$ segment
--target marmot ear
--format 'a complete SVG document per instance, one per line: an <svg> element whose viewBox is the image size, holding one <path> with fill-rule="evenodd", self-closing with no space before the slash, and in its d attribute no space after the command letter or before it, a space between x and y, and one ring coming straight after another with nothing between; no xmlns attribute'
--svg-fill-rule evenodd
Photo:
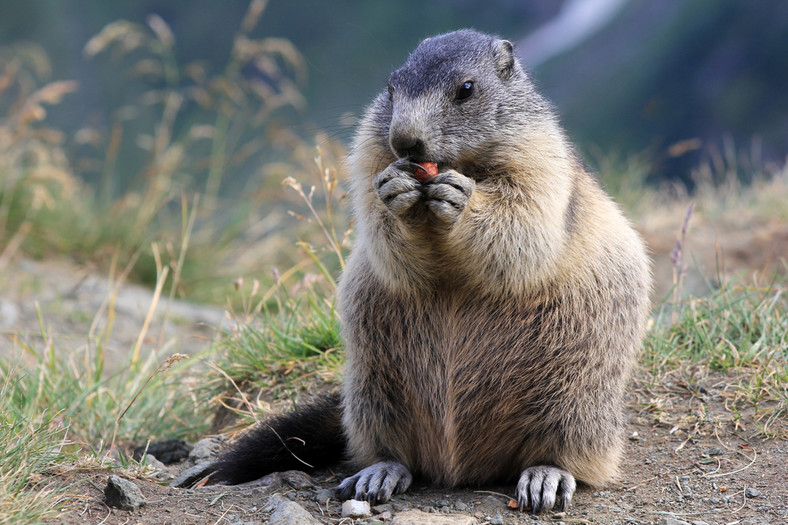
<svg viewBox="0 0 788 525"><path fill-rule="evenodd" d="M512 43L506 40L501 40L496 43L495 56L498 75L503 79L507 79L510 77L515 65L515 60Z"/></svg>

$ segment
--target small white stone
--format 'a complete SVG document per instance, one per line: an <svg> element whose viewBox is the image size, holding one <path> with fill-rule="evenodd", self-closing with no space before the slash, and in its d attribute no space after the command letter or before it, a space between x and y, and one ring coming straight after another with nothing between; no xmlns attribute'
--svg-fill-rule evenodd
<svg viewBox="0 0 788 525"><path fill-rule="evenodd" d="M371 511L369 502L365 501L351 500L346 500L342 506L342 517L357 518L365 518L371 516Z"/></svg>

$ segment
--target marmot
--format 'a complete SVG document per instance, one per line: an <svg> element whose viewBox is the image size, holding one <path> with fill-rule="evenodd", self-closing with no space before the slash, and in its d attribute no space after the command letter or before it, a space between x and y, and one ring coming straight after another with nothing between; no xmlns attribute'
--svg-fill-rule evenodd
<svg viewBox="0 0 788 525"><path fill-rule="evenodd" d="M516 491L520 504L537 512L568 505L578 481L597 488L615 477L622 449L624 389L644 334L651 277L644 245L618 209L576 157L549 104L535 89L508 41L466 29L425 39L389 78L388 88L367 108L349 157L357 239L338 288L347 363L342 394L276 419L250 433L213 466L215 480L235 483L253 479L271 471L337 462L340 453L362 470L337 486L338 497L384 501L409 487L413 475L442 486L475 485L496 481L519 480Z"/></svg>

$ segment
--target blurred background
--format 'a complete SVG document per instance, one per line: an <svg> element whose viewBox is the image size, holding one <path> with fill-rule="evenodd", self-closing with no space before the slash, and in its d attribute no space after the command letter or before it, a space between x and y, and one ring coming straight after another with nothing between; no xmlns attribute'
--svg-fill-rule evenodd
<svg viewBox="0 0 788 525"><path fill-rule="evenodd" d="M379 2L283 0L269 2L260 20L248 33L249 39L284 38L302 55L299 63L285 72L301 95L274 111L267 126L284 124L307 140L319 129L345 142L352 136L352 125L364 106L384 85L389 73L423 37L468 26L511 39L541 88L555 104L570 135L591 163L601 154L627 156L645 154L651 164L651 179L675 179L691 184L691 172L705 156L724 148L725 140L757 162L784 161L788 139L788 62L784 53L788 35L788 3L778 0L743 2L735 0L666 0L654 3L623 0L491 0L483 2L464 0ZM29 0L25 2L1 2L0 46L35 45L49 58L49 64L38 71L43 78L78 81L80 88L50 114L49 121L66 130L91 126L107 135L115 121L124 117L143 130L160 117L155 106L145 115L125 115L120 109L139 106L142 94L167 82L153 70L121 69L108 63L144 58L140 47L123 56L109 52L88 56L84 46L109 23L124 19L147 29L150 14L158 15L174 34L173 59L179 65L199 64L207 76L220 72L230 60L233 44L249 4L246 0L211 1L207 0ZM143 167L137 144L123 142L115 172L117 192ZM187 105L179 110L176 135L196 119ZM266 75L249 66L243 75ZM195 82L183 77L175 81L182 86ZM243 168L234 177L248 177Z"/></svg>
<svg viewBox="0 0 788 525"><path fill-rule="evenodd" d="M235 277L253 274L268 284L280 282L277 267L290 276L304 276L304 245L310 260L324 260L324 277L337 274L352 237L342 187L342 159L364 106L385 87L388 75L424 37L468 26L510 39L538 86L552 100L571 139L610 193L624 206L648 242L655 259L659 297L676 284L688 266L706 267L697 287L703 287L725 261L742 268L774 271L788 252L788 212L784 188L788 117L788 1L664 0L657 2L626 0L453 0L384 2L281 0L27 0L0 2L0 270L16 252L37 260L63 256L81 265L126 267L130 279L153 286L167 264L174 270L176 294L201 301L223 302ZM692 216L698 260L682 259L682 240ZM318 252L327 237L329 262ZM688 213L688 197L699 203Z"/></svg>

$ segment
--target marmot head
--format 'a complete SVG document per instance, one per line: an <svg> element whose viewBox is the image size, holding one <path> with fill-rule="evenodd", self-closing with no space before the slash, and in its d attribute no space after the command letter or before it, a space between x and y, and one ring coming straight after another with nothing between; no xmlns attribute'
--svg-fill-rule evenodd
<svg viewBox="0 0 788 525"><path fill-rule="evenodd" d="M380 95L373 106L375 124L394 156L417 162L436 162L441 170L452 168L472 177L482 178L489 173L491 159L501 158L500 152L510 150L513 140L524 140L530 125L550 116L550 108L535 91L515 56L511 42L470 30L462 30L426 39L413 52L403 66L392 73L389 79L387 92Z"/></svg>

